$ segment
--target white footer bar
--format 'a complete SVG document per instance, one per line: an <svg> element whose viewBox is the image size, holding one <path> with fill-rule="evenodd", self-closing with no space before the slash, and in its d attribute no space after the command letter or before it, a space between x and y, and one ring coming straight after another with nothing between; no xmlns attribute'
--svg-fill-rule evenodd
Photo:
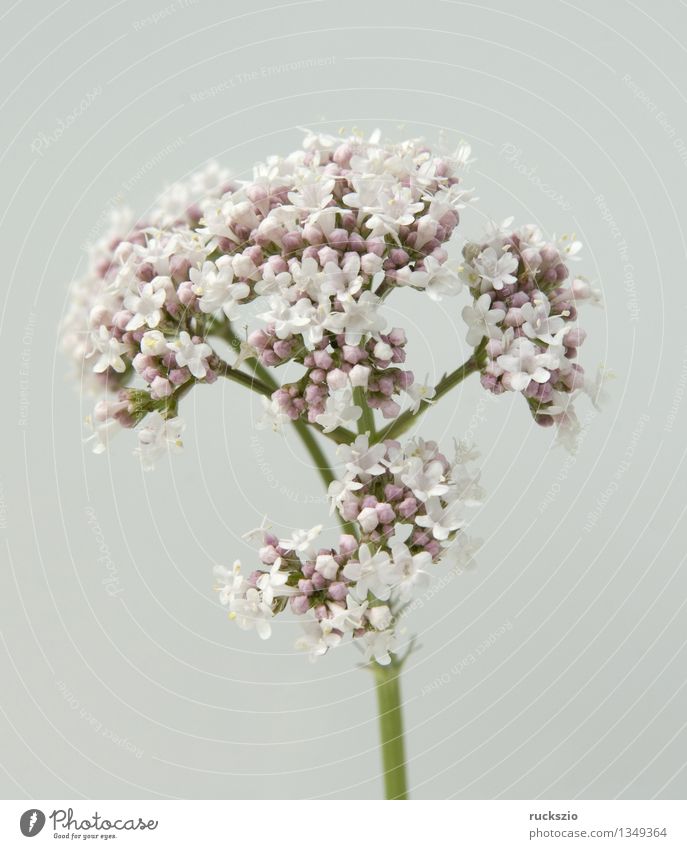
<svg viewBox="0 0 687 849"><path fill-rule="evenodd" d="M518 849L522 847L631 847L673 849L687 847L687 805L681 801L534 801L530 800L420 801L393 804L369 801L263 801L56 800L17 800L0 802L0 847L85 845L127 847L265 847L284 840L286 846L314 843L328 849L385 846L401 849L430 846L451 849Z"/></svg>

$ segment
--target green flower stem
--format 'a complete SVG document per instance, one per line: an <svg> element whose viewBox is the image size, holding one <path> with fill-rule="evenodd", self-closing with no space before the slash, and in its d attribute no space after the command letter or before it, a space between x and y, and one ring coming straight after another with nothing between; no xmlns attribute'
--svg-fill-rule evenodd
<svg viewBox="0 0 687 849"><path fill-rule="evenodd" d="M368 404L363 387L355 387L353 395L354 403L361 408L362 412L357 424L359 434L369 433L369 443L374 445L377 441L373 409Z"/></svg>
<svg viewBox="0 0 687 849"><path fill-rule="evenodd" d="M253 371L254 376L247 375L223 362L223 373L227 377L248 386L269 398L278 387L270 372L254 358L249 358L248 362ZM324 451L313 434L312 427L300 419L292 422L293 426L309 453L321 478L327 489L335 478ZM358 537L357 528L351 523L345 521L337 511L337 516L344 532ZM339 435L331 437L338 442L347 444L353 440L353 435L342 429L337 429ZM231 330L230 343L237 341Z"/></svg>
<svg viewBox="0 0 687 849"><path fill-rule="evenodd" d="M387 666L373 665L373 671L376 681L382 760L384 773L385 795L386 800L408 800L406 776L406 763L400 685L399 679L401 663L393 662Z"/></svg>
<svg viewBox="0 0 687 849"><path fill-rule="evenodd" d="M452 372L444 376L435 387L435 394L431 400L422 401L416 411L407 410L394 420L386 429L378 432L377 441L388 439L396 439L410 428L415 420L425 412L431 404L437 401L471 374L482 369L485 357L484 352L486 339L476 349L470 358Z"/></svg>

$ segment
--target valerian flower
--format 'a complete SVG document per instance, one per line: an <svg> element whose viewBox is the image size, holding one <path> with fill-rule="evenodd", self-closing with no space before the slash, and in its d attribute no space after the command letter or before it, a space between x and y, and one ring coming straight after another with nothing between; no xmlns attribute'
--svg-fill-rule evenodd
<svg viewBox="0 0 687 849"><path fill-rule="evenodd" d="M151 469L163 454L181 450L183 423L177 411L189 389L224 377L259 392L264 410L256 426L283 430L292 422L314 439L323 435L337 441L340 470L335 475L316 461L328 483L329 506L344 528L335 546L322 542L322 525L275 534L264 521L251 537L260 539L256 567L244 575L238 562L229 571L218 566L219 599L239 625L267 639L275 617L287 609L302 620L305 632L297 644L315 658L352 639L376 664L389 665L399 643L398 626L402 610L426 585L433 567L453 557L469 563L475 550L466 533L469 514L483 499L473 448L459 444L451 460L433 440L399 440L413 420L463 378L476 372L487 391L521 393L538 425L556 424L561 440L573 448L578 427L574 406L579 394L601 395L601 383L588 378L575 359L586 334L576 323L580 305L601 300L598 291L580 275L570 276L568 263L579 258L580 244L572 235L548 241L534 224L514 229L512 219L489 225L482 240L465 242L461 263L449 258L447 247L469 195L463 180L471 149L463 144L454 153L436 152L421 138L386 144L377 133L343 138L308 132L301 150L256 165L251 179L236 181L216 165L165 191L143 219L116 212L110 229L92 248L86 275L75 282L63 333L64 346L100 398L87 422L94 452L103 452L115 433L136 428L142 468ZM388 298L402 286L415 296L447 303L465 322L470 358L435 385L417 381L405 364L409 348L404 328L389 325ZM282 382L287 362L294 382Z"/></svg>

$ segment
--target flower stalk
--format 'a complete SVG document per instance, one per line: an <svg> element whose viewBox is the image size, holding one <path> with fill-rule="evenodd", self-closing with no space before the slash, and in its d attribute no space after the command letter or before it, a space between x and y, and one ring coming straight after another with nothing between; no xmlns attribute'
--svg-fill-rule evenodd
<svg viewBox="0 0 687 849"><path fill-rule="evenodd" d="M380 730L382 763L384 776L385 796L386 800L408 800L405 746L400 683L401 662L395 661L385 667L375 663L372 670L375 677Z"/></svg>

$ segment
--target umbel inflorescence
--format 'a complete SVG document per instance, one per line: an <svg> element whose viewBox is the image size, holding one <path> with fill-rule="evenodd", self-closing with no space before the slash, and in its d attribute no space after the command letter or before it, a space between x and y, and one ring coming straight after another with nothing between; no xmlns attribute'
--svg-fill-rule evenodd
<svg viewBox="0 0 687 849"><path fill-rule="evenodd" d="M330 499L345 531L333 549L320 546L320 526L283 540L260 528L259 567L250 573L217 567L221 599L238 623L268 638L273 617L288 608L307 622L299 644L318 656L350 635L380 664L389 664L400 613L427 579L429 569L450 551L469 558L471 549L464 532L467 512L482 496L470 447L458 444L447 454L429 440L398 441L420 413L469 374L478 373L487 392L520 392L538 425L555 425L564 441L573 445L579 428L572 403L579 392L597 393L575 358L585 335L576 323L578 305L598 298L589 283L569 271L580 245L572 239L546 240L536 226L493 225L479 243L465 243L461 261L450 259L445 246L457 227L460 208L470 199L462 178L470 152L465 144L451 155L433 152L422 139L387 145L375 133L370 139L307 134L301 150L257 165L251 181L234 180L216 166L168 189L144 219L116 215L110 232L92 248L88 273L74 284L62 342L101 397L89 419L95 452L101 452L117 430L137 429L139 458L148 470L163 452L181 448L180 400L194 385L229 378L263 395L264 423L279 429L292 421L305 440L316 430L338 443L343 472L339 480L328 478ZM406 367L406 336L402 328L387 326L383 306L397 287L409 287L435 301L467 293L462 313L472 356L433 387L420 384ZM280 384L280 367L287 363L300 365L300 378ZM229 363L219 353L228 342L234 352Z"/></svg>

